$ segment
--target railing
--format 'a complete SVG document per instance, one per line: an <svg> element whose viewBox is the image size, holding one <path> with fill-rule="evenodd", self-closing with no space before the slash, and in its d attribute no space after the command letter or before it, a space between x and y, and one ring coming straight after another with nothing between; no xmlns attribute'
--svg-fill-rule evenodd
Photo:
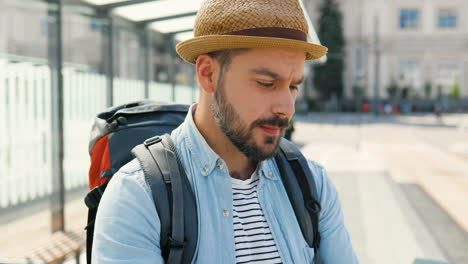
<svg viewBox="0 0 468 264"><path fill-rule="evenodd" d="M50 195L52 183L51 172L51 100L50 87L51 83L50 70L48 66L29 62L20 62L16 63L0 58L0 119L2 123L0 127L0 210ZM87 185L87 177L89 165L88 142L89 132L95 115L106 108L106 77L100 74L87 72L66 67L63 71L64 83L64 163L65 185L67 190ZM114 105L144 99L144 82L140 80L131 80L119 78L114 78ZM172 85L153 82L149 84L149 98L161 101L172 101ZM180 103L193 103L195 92L191 87L175 85L175 102Z"/></svg>

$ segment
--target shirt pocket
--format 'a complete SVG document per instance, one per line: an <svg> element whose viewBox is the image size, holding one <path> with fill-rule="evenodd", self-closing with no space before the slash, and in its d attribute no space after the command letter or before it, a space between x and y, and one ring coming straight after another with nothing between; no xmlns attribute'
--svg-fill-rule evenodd
<svg viewBox="0 0 468 264"><path fill-rule="evenodd" d="M306 261L305 263L308 263L313 264L314 262L314 255L315 257L314 249L307 246L306 245L303 249L303 253Z"/></svg>

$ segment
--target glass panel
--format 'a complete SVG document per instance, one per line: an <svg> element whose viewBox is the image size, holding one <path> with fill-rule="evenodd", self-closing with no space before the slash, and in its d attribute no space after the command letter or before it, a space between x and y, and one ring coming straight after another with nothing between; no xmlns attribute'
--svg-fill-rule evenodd
<svg viewBox="0 0 468 264"><path fill-rule="evenodd" d="M67 190L87 186L88 180L83 176L88 174L90 161L87 147L91 123L97 113L103 111L106 107L106 78L104 73L105 63L105 50L103 45L107 44L106 30L108 26L107 19L92 16L93 10L87 8L72 6L66 6L63 10L63 67L64 139L64 166L65 186Z"/></svg>
<svg viewBox="0 0 468 264"><path fill-rule="evenodd" d="M400 25L399 25L401 29L416 28L419 26L419 10L417 9L402 9L400 10L399 19Z"/></svg>
<svg viewBox="0 0 468 264"><path fill-rule="evenodd" d="M143 79L141 70L140 72L142 46L140 46L139 33L131 29L126 28L117 26L115 31L116 37L114 44L115 51L114 58L114 71L116 76L125 78L130 79Z"/></svg>
<svg viewBox="0 0 468 264"><path fill-rule="evenodd" d="M194 95L193 91L194 87L194 66L183 61L179 57L175 57L173 60L175 64L175 103L190 104L194 102Z"/></svg>
<svg viewBox="0 0 468 264"><path fill-rule="evenodd" d="M109 22L105 19L91 16L81 13L82 8L78 9L71 7L65 7L63 10L63 29L62 33L63 41L63 60L66 67L70 67L84 71L97 72L103 73L103 47L106 36L103 34Z"/></svg>
<svg viewBox="0 0 468 264"><path fill-rule="evenodd" d="M142 33L137 31L133 28L122 25L117 25L115 31L116 35L114 45L115 50L114 57L114 105L122 104L144 99L144 49L142 43Z"/></svg>
<svg viewBox="0 0 468 264"><path fill-rule="evenodd" d="M155 32L155 36L153 37L152 50L154 61L152 62L153 74L154 78L150 85L150 89L149 94L150 98L154 100L168 102L172 101L173 92L172 57L170 54L173 48L169 37Z"/></svg>
<svg viewBox="0 0 468 264"><path fill-rule="evenodd" d="M48 28L47 5L41 2L24 0L26 1L0 1L0 53L18 56L24 56L18 60L24 60L47 63L47 46Z"/></svg>
<svg viewBox="0 0 468 264"><path fill-rule="evenodd" d="M456 12L455 10L445 9L441 9L440 11L439 9L438 22L438 26L441 28L453 28L457 27L457 17Z"/></svg>
<svg viewBox="0 0 468 264"><path fill-rule="evenodd" d="M2 127L0 131L0 209L20 206L32 200L44 197L50 194L51 178L51 145L50 70L48 64L48 50L47 46L48 30L48 12L49 6L46 2L25 0L23 1L0 1L0 120L2 120Z"/></svg>

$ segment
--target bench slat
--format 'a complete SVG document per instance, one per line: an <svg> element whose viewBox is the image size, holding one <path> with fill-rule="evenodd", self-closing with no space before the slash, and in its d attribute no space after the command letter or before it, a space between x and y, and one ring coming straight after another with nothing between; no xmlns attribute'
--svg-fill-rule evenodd
<svg viewBox="0 0 468 264"><path fill-rule="evenodd" d="M63 232L61 231L53 233L49 239L44 241L41 246L33 249L26 255L26 259L32 261L42 261L48 264L53 264L60 263L73 254L79 254L85 246L85 234L84 230L80 229L81 230L75 230Z"/></svg>

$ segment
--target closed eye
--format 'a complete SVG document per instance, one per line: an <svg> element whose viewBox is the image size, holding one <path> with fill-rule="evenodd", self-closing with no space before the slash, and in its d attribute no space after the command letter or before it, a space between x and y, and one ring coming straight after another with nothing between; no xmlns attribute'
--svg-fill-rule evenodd
<svg viewBox="0 0 468 264"><path fill-rule="evenodd" d="M272 87L273 85L273 83L264 82L258 81L257 82L257 83L263 86L268 87Z"/></svg>
<svg viewBox="0 0 468 264"><path fill-rule="evenodd" d="M290 86L290 89L298 90L300 88L297 86Z"/></svg>

